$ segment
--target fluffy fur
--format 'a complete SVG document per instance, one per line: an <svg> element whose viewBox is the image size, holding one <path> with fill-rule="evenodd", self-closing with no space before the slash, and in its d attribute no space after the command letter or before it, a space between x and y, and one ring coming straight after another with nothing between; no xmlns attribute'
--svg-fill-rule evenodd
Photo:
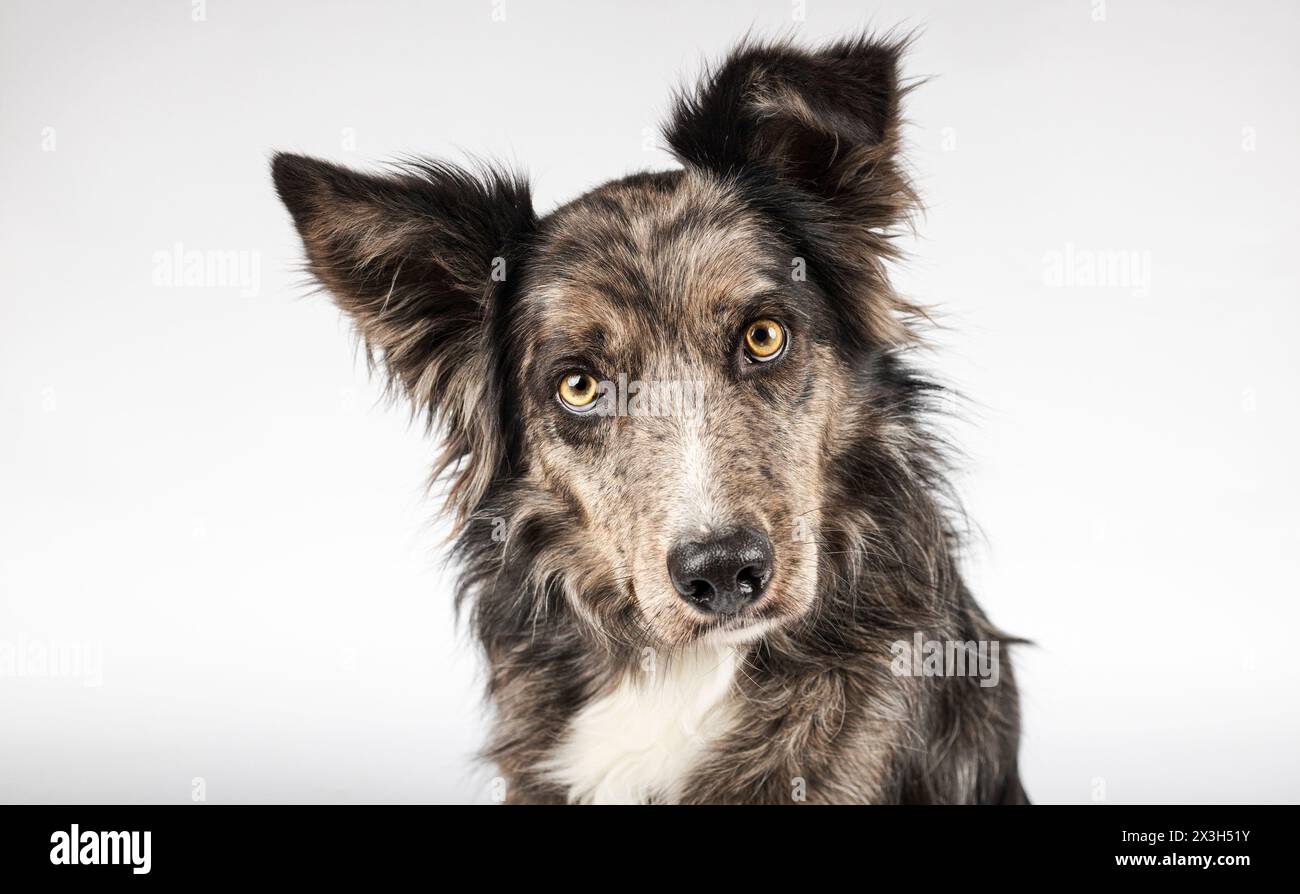
<svg viewBox="0 0 1300 894"><path fill-rule="evenodd" d="M995 687L971 677L898 674L896 644L914 640L1001 641L959 578L941 449L924 424L934 387L906 364L920 312L893 292L884 269L916 200L899 158L901 41L863 37L810 51L785 43L744 45L677 100L665 134L682 168L615 180L539 219L521 178L422 161L386 174L363 174L300 156L277 156L275 183L303 238L311 271L353 318L378 367L444 433L461 573L459 593L485 652L497 726L485 754L500 767L512 802L1020 802L1017 695L1005 659ZM664 558L675 542L736 524L764 532L772 544L773 574L764 597L733 618L707 615L674 592ZM556 401L556 382L575 369L602 379L697 383L703 399L690 413L581 419ZM756 364L740 348L740 335L754 319L779 319L788 341L776 362Z"/></svg>

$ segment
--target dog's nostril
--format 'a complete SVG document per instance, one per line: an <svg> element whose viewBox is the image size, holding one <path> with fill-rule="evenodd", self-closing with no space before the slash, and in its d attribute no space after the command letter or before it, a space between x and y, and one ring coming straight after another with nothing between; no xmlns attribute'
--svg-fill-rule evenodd
<svg viewBox="0 0 1300 894"><path fill-rule="evenodd" d="M696 580L691 582L690 592L685 594L692 602L705 603L712 597L714 592L713 588L707 581L701 580Z"/></svg>
<svg viewBox="0 0 1300 894"><path fill-rule="evenodd" d="M736 579L740 587L755 591L760 590L764 583L762 576L757 570L748 566L739 572Z"/></svg>
<svg viewBox="0 0 1300 894"><path fill-rule="evenodd" d="M770 541L762 532L746 528L733 528L711 534L701 539L679 542L668 553L668 571L674 587L681 597L699 609L716 613L734 612L759 599L763 594L772 576L772 549Z"/></svg>

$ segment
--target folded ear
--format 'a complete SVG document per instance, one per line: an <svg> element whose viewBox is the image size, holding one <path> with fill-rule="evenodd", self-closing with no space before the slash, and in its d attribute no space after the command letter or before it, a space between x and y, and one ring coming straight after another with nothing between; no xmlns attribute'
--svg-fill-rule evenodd
<svg viewBox="0 0 1300 894"><path fill-rule="evenodd" d="M684 164L756 186L773 206L788 205L787 198L813 200L813 211L785 211L801 215L800 225L816 230L815 241L831 245L845 277L868 282L877 293L875 299L902 311L915 311L890 292L879 262L898 253L892 241L894 228L908 219L917 199L899 159L901 88L898 64L907 44L906 38L881 40L861 37L809 52L785 43L741 46L719 67L708 73L694 91L678 96L666 134L669 145ZM903 328L875 307L866 322L870 334L890 341L908 338Z"/></svg>
<svg viewBox="0 0 1300 894"><path fill-rule="evenodd" d="M435 473L457 467L449 498L461 520L476 506L505 457L502 375L493 346L494 331L535 216L526 184L494 171L477 176L454 166L424 161L407 164L388 175L365 174L305 156L278 154L272 163L277 193L290 212L304 244L310 271L353 319L365 343L370 361L386 371L390 387L409 396L416 410L445 429L446 444Z"/></svg>

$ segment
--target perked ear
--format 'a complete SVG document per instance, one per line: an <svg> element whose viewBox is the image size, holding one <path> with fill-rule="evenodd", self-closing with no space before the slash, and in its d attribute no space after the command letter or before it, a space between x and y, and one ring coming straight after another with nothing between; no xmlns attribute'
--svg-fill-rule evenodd
<svg viewBox="0 0 1300 894"><path fill-rule="evenodd" d="M505 458L503 388L493 337L523 247L536 222L528 189L522 181L493 171L477 176L452 165L422 161L405 164L389 175L365 174L302 155L278 154L272 164L276 190L292 216L305 247L309 270L353 319L366 345L369 360L386 372L390 389L406 394L431 426L440 423L446 440L434 474L455 468L449 500L461 522L474 510Z"/></svg>
<svg viewBox="0 0 1300 894"><path fill-rule="evenodd" d="M892 312L915 313L917 309L897 299L884 277L881 261L898 255L892 236L917 207L917 198L899 158L901 98L908 88L900 86L899 63L909 39L858 37L809 52L786 43L741 45L717 68L709 72L694 91L678 96L666 133L669 146L684 164L755 186L777 207L789 196L813 200L815 212L802 214L800 223L817 232L817 241L831 244L844 278L867 283L881 307L868 308L862 334L893 342L910 338Z"/></svg>

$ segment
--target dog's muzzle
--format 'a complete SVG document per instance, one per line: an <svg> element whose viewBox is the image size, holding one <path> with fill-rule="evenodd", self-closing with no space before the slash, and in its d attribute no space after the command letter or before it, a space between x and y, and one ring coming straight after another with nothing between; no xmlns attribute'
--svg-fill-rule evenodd
<svg viewBox="0 0 1300 894"><path fill-rule="evenodd" d="M761 599L772 577L773 569L773 552L771 542L765 533L749 528L731 528L721 531L713 532L703 538L679 542L669 551L667 559L669 576L677 593L687 602L700 611L720 615L734 614Z"/></svg>

